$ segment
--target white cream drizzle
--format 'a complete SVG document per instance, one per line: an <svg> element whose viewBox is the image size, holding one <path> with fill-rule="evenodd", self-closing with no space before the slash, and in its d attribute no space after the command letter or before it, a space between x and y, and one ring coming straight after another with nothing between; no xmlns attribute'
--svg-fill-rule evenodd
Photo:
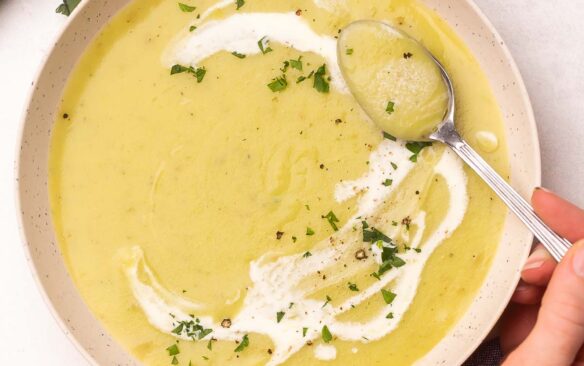
<svg viewBox="0 0 584 366"><path fill-rule="evenodd" d="M199 63L219 51L236 52L249 55L261 53L257 42L264 37L268 38L270 42L276 42L303 52L313 52L322 56L326 61L333 85L340 93L350 93L342 77L337 60L336 40L332 37L318 34L300 17L296 16L294 12L287 13L239 13L220 20L211 20L199 26L195 31L191 32L185 29L165 52L162 58L162 63L169 68L175 64L190 65L194 67Z"/></svg>
<svg viewBox="0 0 584 366"><path fill-rule="evenodd" d="M380 280L356 293L339 305L322 307L324 302L307 297L304 280L332 266L344 255L352 255L354 246L362 246L362 239L352 234L354 226L360 224L360 217L375 217L383 203L410 173L415 165L408 160L410 154L404 147L403 143L384 140L370 156L369 171L359 179L338 184L334 193L338 202L358 196L357 213L336 233L315 246L311 257L303 258L302 253L274 258L269 253L250 263L249 274L252 284L246 292L240 312L232 318L231 328L224 328L206 312L205 306L185 299L161 286L148 266L140 246L133 247L125 256L125 270L134 296L151 324L162 332L187 340L187 336L170 333L178 321L191 319L190 314L194 314L205 328L213 329L210 336L218 340L240 340L244 334L257 333L270 337L275 348L267 365L279 365L304 346L306 342L320 339L322 326L326 324L335 337L342 340L367 343L384 337L397 327L414 298L424 265L433 252L461 223L466 211L468 200L466 186L467 180L460 161L447 149L434 167L434 174L443 176L449 191L449 207L445 217L433 233L425 233L425 212L419 211L411 222L418 228L413 238L408 238L408 245L413 248L422 248L421 254L411 250L400 254L406 265L391 270L382 275ZM259 52L257 41L264 36L297 50L315 52L325 57L337 90L347 92L336 63L336 44L334 39L314 33L306 23L293 14L242 13L217 21L208 21L191 34L182 35L165 55L166 66L177 63L194 65L218 51L235 51L250 54ZM394 302L365 322L339 321L337 317L373 297L391 283L393 292L398 294ZM314 352L316 358L330 361L336 357L336 348L331 345L318 344ZM397 237L400 228L383 228L389 237ZM278 323L274 314L286 310L284 318ZM366 261L370 264L381 260L375 253ZM379 183L392 178L393 184L387 187ZM390 310L394 315L393 320L385 317ZM338 280L349 281L340 272ZM392 161L399 165L396 170L390 165ZM331 246L329 241L339 239L336 245ZM308 328L306 335L301 334L304 326ZM223 2L216 5L215 10L223 6ZM424 234L428 239L421 243Z"/></svg>

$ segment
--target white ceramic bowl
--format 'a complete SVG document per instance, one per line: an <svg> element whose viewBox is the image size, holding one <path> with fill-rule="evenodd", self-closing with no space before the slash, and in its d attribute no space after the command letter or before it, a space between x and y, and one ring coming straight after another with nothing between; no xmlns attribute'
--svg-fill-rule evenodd
<svg viewBox="0 0 584 366"><path fill-rule="evenodd" d="M92 315L80 297L68 273L58 247L50 215L47 184L48 178L48 151L51 131L60 97L70 72L90 41L117 11L130 0L84 0L72 17L51 51L35 82L24 117L18 166L18 190L22 229L28 261L46 301L60 326L90 363L102 365L133 365L139 363L109 336L102 326ZM537 133L530 102L520 75L511 56L497 32L471 0L423 0L453 27L471 49L485 71L496 96L504 118L510 155L512 184L525 197L529 196L532 188L540 183L540 160ZM503 238L497 252L490 272L478 295L467 312L454 328L420 363L453 365L462 363L489 333L504 309L519 278L520 269L529 252L532 236L517 219L509 215L506 220Z"/></svg>

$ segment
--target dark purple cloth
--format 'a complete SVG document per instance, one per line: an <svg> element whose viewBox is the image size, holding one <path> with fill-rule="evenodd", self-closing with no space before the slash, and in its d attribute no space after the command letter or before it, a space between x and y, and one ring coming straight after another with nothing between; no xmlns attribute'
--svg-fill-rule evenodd
<svg viewBox="0 0 584 366"><path fill-rule="evenodd" d="M462 366L496 366L500 365L503 359L503 356L498 337L489 341L483 343L471 356Z"/></svg>

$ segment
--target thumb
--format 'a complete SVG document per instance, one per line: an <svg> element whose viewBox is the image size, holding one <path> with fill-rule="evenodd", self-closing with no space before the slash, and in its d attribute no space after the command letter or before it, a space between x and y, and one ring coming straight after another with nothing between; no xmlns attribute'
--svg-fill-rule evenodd
<svg viewBox="0 0 584 366"><path fill-rule="evenodd" d="M535 327L528 337L509 357L509 361L515 360L517 364L546 365L571 365L584 342L584 239L575 244L555 270L547 290L544 296Z"/></svg>

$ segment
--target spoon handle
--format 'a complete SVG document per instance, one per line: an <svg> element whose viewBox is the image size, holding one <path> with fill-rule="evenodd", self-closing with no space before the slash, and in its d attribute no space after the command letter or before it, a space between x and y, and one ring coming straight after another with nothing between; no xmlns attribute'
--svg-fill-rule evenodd
<svg viewBox="0 0 584 366"><path fill-rule="evenodd" d="M496 193L504 202L531 231L535 236L558 262L562 259L568 250L573 245L567 240L559 236L546 225L535 213L533 209L528 202L524 199L474 150L458 135L458 139L453 139L450 141L445 141Z"/></svg>

